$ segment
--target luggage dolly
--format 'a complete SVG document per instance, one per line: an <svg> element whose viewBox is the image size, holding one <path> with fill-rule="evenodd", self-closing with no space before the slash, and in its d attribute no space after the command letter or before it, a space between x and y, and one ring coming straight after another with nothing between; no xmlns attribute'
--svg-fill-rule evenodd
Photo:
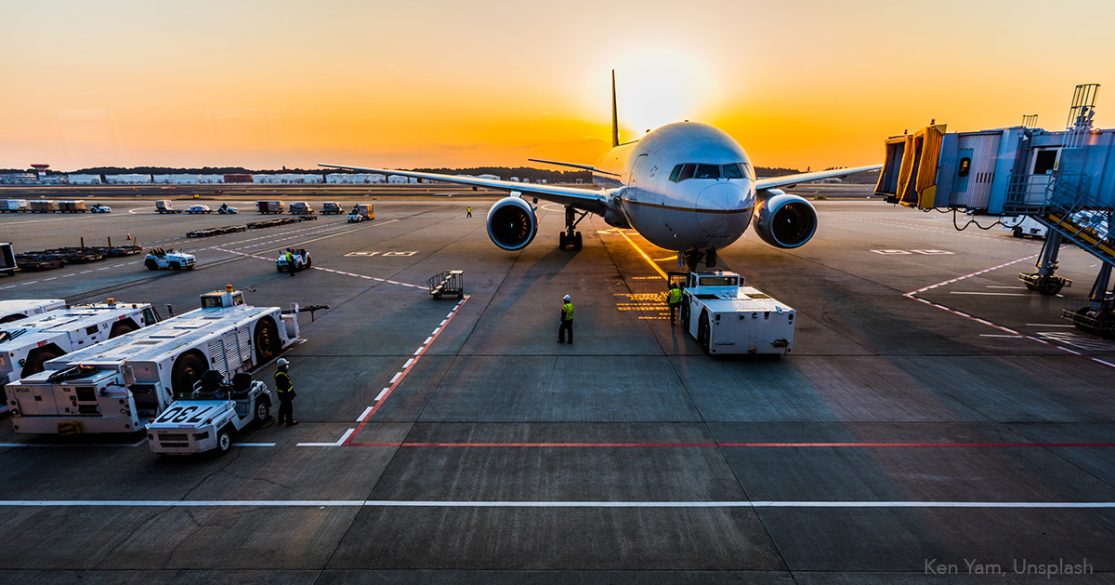
<svg viewBox="0 0 1115 585"><path fill-rule="evenodd" d="M435 299L441 299L443 295L455 295L458 300L463 299L464 293L463 270L451 270L443 272L431 277L426 281L429 288L429 294Z"/></svg>

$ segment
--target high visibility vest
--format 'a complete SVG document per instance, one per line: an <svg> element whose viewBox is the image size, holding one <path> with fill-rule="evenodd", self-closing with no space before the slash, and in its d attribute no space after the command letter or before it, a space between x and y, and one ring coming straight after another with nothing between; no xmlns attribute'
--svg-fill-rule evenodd
<svg viewBox="0 0 1115 585"><path fill-rule="evenodd" d="M562 307L562 312L563 320L573 320L574 316L574 306L572 302L565 302Z"/></svg>
<svg viewBox="0 0 1115 585"><path fill-rule="evenodd" d="M288 252L286 254L286 260L289 264L293 265L294 259L294 257L292 253Z"/></svg>
<svg viewBox="0 0 1115 585"><path fill-rule="evenodd" d="M669 290L667 299L669 304L676 304L681 302L682 297L682 293L680 288L673 288Z"/></svg>
<svg viewBox="0 0 1115 585"><path fill-rule="evenodd" d="M294 392L294 385L288 373L281 371L275 372L274 377L276 384L276 391L280 396ZM281 378L285 379L285 383L280 383ZM282 389L285 384L286 389Z"/></svg>

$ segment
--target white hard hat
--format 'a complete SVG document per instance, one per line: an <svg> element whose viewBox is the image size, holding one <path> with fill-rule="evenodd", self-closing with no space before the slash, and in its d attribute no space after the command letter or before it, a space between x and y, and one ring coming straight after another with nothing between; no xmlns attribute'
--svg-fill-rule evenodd
<svg viewBox="0 0 1115 585"><path fill-rule="evenodd" d="M570 300L572 299L571 295L567 294L563 296L563 300L566 302L572 301Z"/></svg>
<svg viewBox="0 0 1115 585"><path fill-rule="evenodd" d="M276 363L276 365L280 367L287 366L289 365L289 361L287 359L283 358L279 358Z"/></svg>

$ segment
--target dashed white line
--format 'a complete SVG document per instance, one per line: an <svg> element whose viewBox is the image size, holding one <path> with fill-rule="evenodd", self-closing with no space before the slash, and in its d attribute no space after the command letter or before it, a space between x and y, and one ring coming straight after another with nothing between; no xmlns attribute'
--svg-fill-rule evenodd
<svg viewBox="0 0 1115 585"><path fill-rule="evenodd" d="M904 501L861 501L839 500L788 501L732 500L710 501L518 500L222 500L0 500L0 507L61 508L198 508L221 507L293 507L400 508L604 508L610 509L639 508L706 509L739 508L777 508L800 509L828 508L839 509L872 508L892 509L905 508L938 509L1115 509L1115 501L936 501L926 500Z"/></svg>
<svg viewBox="0 0 1115 585"><path fill-rule="evenodd" d="M374 402L378 402L383 399L384 396L388 393L389 389L388 387L384 387L379 394L375 397ZM369 413L372 408L372 406L369 406L368 409Z"/></svg>
<svg viewBox="0 0 1115 585"><path fill-rule="evenodd" d="M368 406L356 420L355 422L362 422L370 414L373 409L373 406Z"/></svg>
<svg viewBox="0 0 1115 585"><path fill-rule="evenodd" d="M396 372L389 382L392 383L392 384L396 382L402 374L402 372Z"/></svg>

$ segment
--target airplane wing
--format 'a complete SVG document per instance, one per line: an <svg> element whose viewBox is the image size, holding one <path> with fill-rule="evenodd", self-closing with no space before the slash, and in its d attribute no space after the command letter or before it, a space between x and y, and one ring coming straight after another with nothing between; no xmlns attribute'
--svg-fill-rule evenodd
<svg viewBox="0 0 1115 585"><path fill-rule="evenodd" d="M609 196L607 192L602 190L565 187L545 184L525 183L432 173L326 164L318 164L322 167L344 170L379 173L387 175L396 175L486 188L510 192L515 192L564 205L569 205L576 208L597 213L604 213Z"/></svg>
<svg viewBox="0 0 1115 585"><path fill-rule="evenodd" d="M875 170L882 168L882 165L871 165L867 166L803 173L778 177L758 179L756 182L756 190L760 191L766 189L789 186L816 181L828 178L840 177L860 172Z"/></svg>

